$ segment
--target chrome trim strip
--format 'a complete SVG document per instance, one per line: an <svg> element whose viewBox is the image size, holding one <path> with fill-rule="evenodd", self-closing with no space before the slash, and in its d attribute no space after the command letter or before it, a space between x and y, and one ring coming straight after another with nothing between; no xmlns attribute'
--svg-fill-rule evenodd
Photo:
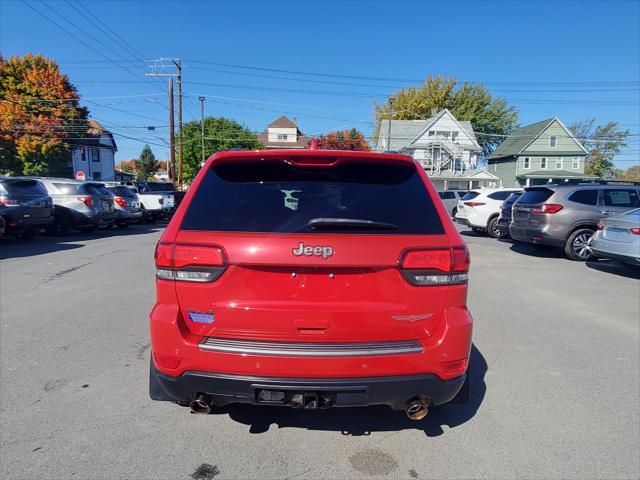
<svg viewBox="0 0 640 480"><path fill-rule="evenodd" d="M397 355L419 353L423 352L422 344L417 340L413 340L378 342L350 342L346 343L326 342L290 342L250 341L209 337L205 337L199 345L201 350L254 355L303 357L343 357L366 356Z"/></svg>

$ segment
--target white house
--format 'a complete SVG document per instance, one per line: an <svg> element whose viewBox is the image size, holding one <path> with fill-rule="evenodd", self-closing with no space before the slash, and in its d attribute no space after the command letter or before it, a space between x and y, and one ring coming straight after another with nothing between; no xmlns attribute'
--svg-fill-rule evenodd
<svg viewBox="0 0 640 480"><path fill-rule="evenodd" d="M269 124L264 132L259 135L258 140L268 149L292 149L307 148L310 139L301 132L298 127L296 122L289 119L285 116L281 117Z"/></svg>
<svg viewBox="0 0 640 480"><path fill-rule="evenodd" d="M447 108L426 120L382 120L376 147L380 151L394 151L408 154L418 160L439 190L452 189L466 189L497 185L500 180L496 176L477 168L477 161L482 149L478 143L470 121L458 121Z"/></svg>
<svg viewBox="0 0 640 480"><path fill-rule="evenodd" d="M85 173L86 179L115 181L115 153L117 150L117 145L112 134L97 122L93 120L88 121L89 128L85 138L72 141L72 156L71 160L73 172L69 172L74 176L80 171Z"/></svg>

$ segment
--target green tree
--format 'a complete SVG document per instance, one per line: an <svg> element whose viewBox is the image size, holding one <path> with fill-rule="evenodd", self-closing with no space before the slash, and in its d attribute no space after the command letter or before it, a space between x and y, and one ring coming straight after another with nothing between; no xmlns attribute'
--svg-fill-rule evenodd
<svg viewBox="0 0 640 480"><path fill-rule="evenodd" d="M349 130L337 131L318 137L318 148L321 149L343 150L362 151L371 151L371 148L365 138L363 133L354 128Z"/></svg>
<svg viewBox="0 0 640 480"><path fill-rule="evenodd" d="M374 136L378 136L381 121L389 118L391 112L391 119L402 120L413 120L430 118L434 112L447 108L459 120L471 122L477 135L479 143L483 149L483 154L488 155L502 140L502 136L510 133L518 125L518 113L515 107L509 105L504 99L496 98L482 85L465 82L459 86L456 78L448 78L441 76L429 76L420 87L403 88L392 95L381 105L375 104L376 128ZM389 99L393 99L392 107Z"/></svg>
<svg viewBox="0 0 640 480"><path fill-rule="evenodd" d="M629 135L629 130L620 130L618 127L618 122L609 122L605 125L595 126L595 118L592 118L576 122L568 126L569 130L577 137L589 152L589 156L586 161L585 168L585 173L601 177L607 177L615 174L616 170L613 161L614 157L627 145L626 141Z"/></svg>
<svg viewBox="0 0 640 480"><path fill-rule="evenodd" d="M263 147L255 134L244 126L232 120L224 118L206 117L204 122L205 138L204 144L205 159L219 151L232 149L249 150L259 149ZM183 172L183 179L185 183L190 184L201 167L202 159L201 134L201 126L199 121L193 121L183 124L183 157L184 161Z"/></svg>
<svg viewBox="0 0 640 480"><path fill-rule="evenodd" d="M60 71L58 66L53 60L49 60L40 55L27 54L21 57L16 56L5 59L0 55L0 173L21 174L55 174L65 167L70 159L70 152L66 139L84 137L87 127L86 121L88 114L87 110L79 105L79 96L76 89Z"/></svg>
<svg viewBox="0 0 640 480"><path fill-rule="evenodd" d="M159 163L156 159L149 145L146 143L142 150L139 158L135 160L135 166L137 174L137 179L143 181L147 180L156 173L159 168Z"/></svg>

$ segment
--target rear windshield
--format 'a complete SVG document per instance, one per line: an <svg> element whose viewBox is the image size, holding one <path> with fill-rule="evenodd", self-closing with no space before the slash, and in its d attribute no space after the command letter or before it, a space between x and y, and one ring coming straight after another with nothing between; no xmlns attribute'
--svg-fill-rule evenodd
<svg viewBox="0 0 640 480"><path fill-rule="evenodd" d="M87 193L86 189L84 184L80 183L52 183L58 190L62 194L83 194Z"/></svg>
<svg viewBox="0 0 640 480"><path fill-rule="evenodd" d="M552 190L545 188L538 188L536 189L530 189L525 191L520 198L518 202L520 204L536 204L544 202L554 193Z"/></svg>
<svg viewBox="0 0 640 480"><path fill-rule="evenodd" d="M436 209L414 165L382 164L355 161L324 168L297 167L281 162L230 163L213 166L202 180L185 214L181 228L186 230L300 233L355 233L382 234L443 234L444 230ZM388 228L372 228L361 225L356 227L342 228L332 225L311 229L308 222L318 218L343 219L372 221L381 224L387 224Z"/></svg>
<svg viewBox="0 0 640 480"><path fill-rule="evenodd" d="M140 185L141 190L144 192L171 192L175 191L175 187L172 183L154 182L148 182Z"/></svg>
<svg viewBox="0 0 640 480"><path fill-rule="evenodd" d="M479 195L481 193L477 192L472 192L474 191L466 193L462 199L463 200L469 200L473 199Z"/></svg>
<svg viewBox="0 0 640 480"><path fill-rule="evenodd" d="M127 187L121 186L118 186L114 187L108 187L107 190L119 196L131 198L135 198L135 193L130 189Z"/></svg>
<svg viewBox="0 0 640 480"><path fill-rule="evenodd" d="M511 193L507 199L506 198L505 203L514 203L522 194L522 192L513 192L515 193Z"/></svg>
<svg viewBox="0 0 640 480"><path fill-rule="evenodd" d="M34 180L20 180L18 181L9 181L0 183L0 193L8 195L24 196L47 195L46 190L42 187L40 183Z"/></svg>
<svg viewBox="0 0 640 480"><path fill-rule="evenodd" d="M86 187L87 193L95 195L111 195L111 194L104 185L100 184L87 184Z"/></svg>

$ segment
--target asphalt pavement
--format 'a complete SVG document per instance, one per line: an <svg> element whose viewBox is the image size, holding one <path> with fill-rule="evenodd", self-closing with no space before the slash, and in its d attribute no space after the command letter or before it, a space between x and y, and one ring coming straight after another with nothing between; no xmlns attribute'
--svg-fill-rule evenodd
<svg viewBox="0 0 640 480"><path fill-rule="evenodd" d="M575 263L557 254L465 233L472 255L469 305L475 320L471 363L472 399L468 405L434 408L423 422L413 422L385 407L304 411L275 407L232 406L208 416L194 415L178 405L150 401L147 395L149 358L148 313L154 301L153 250L162 226L146 226L64 238L39 237L30 242L0 239L0 477L10 479L129 478L133 479L334 478L638 478L640 474L640 421L639 368L640 276L612 262Z"/></svg>

